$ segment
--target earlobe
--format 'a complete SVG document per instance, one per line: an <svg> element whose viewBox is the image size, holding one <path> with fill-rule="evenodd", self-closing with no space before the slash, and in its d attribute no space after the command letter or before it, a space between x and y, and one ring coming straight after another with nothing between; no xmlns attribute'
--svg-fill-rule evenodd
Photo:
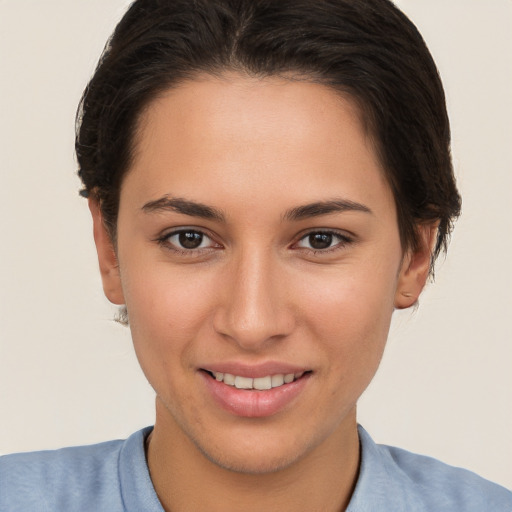
<svg viewBox="0 0 512 512"><path fill-rule="evenodd" d="M104 293L109 301L115 304L120 305L124 304L124 298L119 271L117 256L110 236L104 224L103 217L98 201L93 198L89 198L88 202L90 211L92 216L94 237L98 258Z"/></svg>
<svg viewBox="0 0 512 512"><path fill-rule="evenodd" d="M428 278L431 264L433 250L437 235L437 222L418 226L418 247L414 250L409 252L404 256L397 284L395 296L395 308L400 309L406 309L416 304Z"/></svg>

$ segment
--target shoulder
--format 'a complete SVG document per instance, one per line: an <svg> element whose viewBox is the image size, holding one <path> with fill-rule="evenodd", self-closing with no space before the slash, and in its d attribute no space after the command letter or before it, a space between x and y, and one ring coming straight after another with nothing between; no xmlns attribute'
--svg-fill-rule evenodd
<svg viewBox="0 0 512 512"><path fill-rule="evenodd" d="M360 434L362 457L360 475L362 490L366 497L361 501L371 502L378 494L382 503L387 503L391 511L405 510L447 512L481 512L485 511L512 512L512 492L469 471L445 464L433 458L412 453L402 449L374 443L366 432L361 427ZM379 510L388 510L388 508L379 508Z"/></svg>
<svg viewBox="0 0 512 512"><path fill-rule="evenodd" d="M448 465L433 458L412 453L402 449L381 445L380 450L389 458L403 482L407 482L414 493L422 497L425 502L438 507L437 510L477 511L493 510L495 512L512 512L512 492L501 486L487 480L468 470Z"/></svg>
<svg viewBox="0 0 512 512"><path fill-rule="evenodd" d="M61 510L71 511L94 510L108 510L114 512L121 510L122 501L119 474L119 458L127 441L118 440L87 446L65 448L57 450L14 454L0 457L0 511L19 512L17 511L46 512ZM133 436L142 435L142 431Z"/></svg>

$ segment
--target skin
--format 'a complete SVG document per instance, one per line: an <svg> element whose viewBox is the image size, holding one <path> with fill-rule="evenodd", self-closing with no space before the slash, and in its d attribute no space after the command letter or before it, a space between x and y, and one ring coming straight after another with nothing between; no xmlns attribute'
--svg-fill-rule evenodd
<svg viewBox="0 0 512 512"><path fill-rule="evenodd" d="M104 227L98 203L90 201L104 291L111 302L127 306L135 349L142 368L156 392L156 421L148 449L148 464L155 488L165 510L326 511L345 509L357 478L359 455L355 404L377 370L385 345L393 309L414 305L426 281L435 226L419 226L421 245L414 254L401 248L393 196L354 103L322 85L274 78L256 79L233 74L218 78L204 76L174 88L151 103L140 121L134 161L122 184L115 250ZM310 372L299 394L275 413L265 417L240 417L219 407L206 388L204 368L227 361L247 365L285 362ZM292 216L303 205L337 200L363 207ZM214 208L218 217L205 218L197 212L161 206L169 199L177 198ZM179 228L205 233L200 249L183 249L174 233ZM327 249L312 249L310 233L335 232Z"/></svg>

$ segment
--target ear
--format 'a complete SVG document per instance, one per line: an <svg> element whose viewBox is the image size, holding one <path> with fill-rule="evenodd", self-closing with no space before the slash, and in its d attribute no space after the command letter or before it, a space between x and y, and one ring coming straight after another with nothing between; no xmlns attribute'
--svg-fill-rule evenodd
<svg viewBox="0 0 512 512"><path fill-rule="evenodd" d="M121 305L125 303L121 282L117 257L110 235L106 229L100 207L98 201L90 197L88 202L93 221L93 228L94 238L98 256L99 265L103 286L104 292L109 301L117 305Z"/></svg>
<svg viewBox="0 0 512 512"><path fill-rule="evenodd" d="M429 273L431 263L432 253L437 235L438 222L418 225L418 247L414 250L409 252L404 256L399 274L395 296L395 307L398 309L405 309L417 303L420 294L425 286Z"/></svg>

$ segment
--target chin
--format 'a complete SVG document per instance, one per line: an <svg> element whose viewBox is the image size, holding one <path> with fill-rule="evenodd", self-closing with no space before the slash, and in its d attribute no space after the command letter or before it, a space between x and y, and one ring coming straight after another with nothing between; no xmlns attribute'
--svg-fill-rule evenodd
<svg viewBox="0 0 512 512"><path fill-rule="evenodd" d="M249 475L259 475L270 474L285 470L296 462L300 458L300 454L295 451L295 453L283 453L277 454L269 450L261 453L242 454L238 453L234 454L225 452L221 453L217 453L207 452L200 447L198 447L205 457L211 462L217 466L231 472Z"/></svg>
<svg viewBox="0 0 512 512"><path fill-rule="evenodd" d="M304 431L300 433L291 431L285 436L282 430L278 433L272 432L272 428L262 428L255 430L248 429L244 431L237 430L233 431L227 437L218 432L213 431L207 436L200 436L192 438L192 442L205 458L217 466L232 472L257 475L270 474L285 470L307 456L323 439L307 439L304 435Z"/></svg>

